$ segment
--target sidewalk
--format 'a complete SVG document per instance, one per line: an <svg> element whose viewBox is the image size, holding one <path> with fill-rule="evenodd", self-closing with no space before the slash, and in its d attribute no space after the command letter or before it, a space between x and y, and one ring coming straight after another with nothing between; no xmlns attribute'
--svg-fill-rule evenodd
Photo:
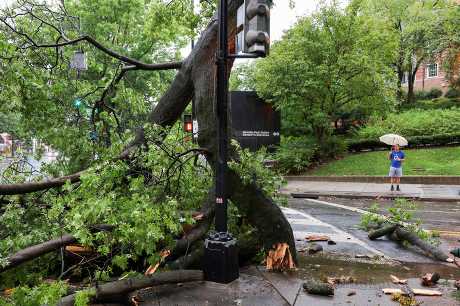
<svg viewBox="0 0 460 306"><path fill-rule="evenodd" d="M225 306L229 305L242 306L293 306L354 305L358 306L369 305L400 305L391 300L391 296L382 294L382 288L402 288L390 282L390 273L407 279L411 288L421 288L419 277L428 272L438 271L444 278L453 279L460 276L460 271L442 264L416 263L393 264L391 259L365 242L348 233L299 210L290 208L281 208L293 227L297 250L306 246L305 235L318 234L328 235L337 245L322 243L326 249L318 255L309 255L298 252L299 262L297 271L289 273L274 273L266 271L263 266L252 266L240 269L240 278L228 284L219 284L208 282L198 282L159 286L145 289L136 293L142 306L164 306L168 305L193 306ZM303 282L308 279L323 280L327 277L340 277L349 276L355 279L354 283L336 285L334 297L327 297L308 294L302 288ZM452 281L443 281L433 289L441 291L443 297L417 297L417 301L428 305L451 306L459 304L451 295L454 289ZM373 258L367 260L355 259L354 255L360 253ZM341 258L329 257L336 252L342 254Z"/></svg>
<svg viewBox="0 0 460 306"><path fill-rule="evenodd" d="M334 197L357 198L395 198L399 197L406 198L412 198L427 201L445 201L460 202L460 185L434 185L412 184L401 184L401 192L390 192L390 184L364 183L336 182L308 181L296 180L291 178L281 192L295 197L304 198L315 198L325 196Z"/></svg>

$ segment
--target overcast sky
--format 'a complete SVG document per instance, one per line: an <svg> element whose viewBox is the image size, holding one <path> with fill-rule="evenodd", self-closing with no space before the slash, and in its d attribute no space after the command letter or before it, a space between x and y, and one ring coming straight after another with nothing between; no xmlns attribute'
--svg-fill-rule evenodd
<svg viewBox="0 0 460 306"><path fill-rule="evenodd" d="M272 40L278 40L282 35L283 31L291 27L295 22L299 16L303 16L307 14L312 12L316 7L319 1L320 0L296 0L294 1L296 5L294 9L289 9L289 0L277 0L273 9L271 13L271 32ZM0 0L0 7L4 7L7 3L8 4L14 1L12 0Z"/></svg>
<svg viewBox="0 0 460 306"><path fill-rule="evenodd" d="M284 31L288 29L297 21L298 17L304 16L314 11L318 4L320 0L295 0L295 5L294 9L289 9L289 0L279 0L275 1L275 5L271 13L271 39L276 40L280 39Z"/></svg>

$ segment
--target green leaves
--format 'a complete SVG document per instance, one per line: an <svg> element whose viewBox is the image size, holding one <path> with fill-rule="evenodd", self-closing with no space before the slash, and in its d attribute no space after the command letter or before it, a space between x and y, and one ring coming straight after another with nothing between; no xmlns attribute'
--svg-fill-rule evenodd
<svg viewBox="0 0 460 306"><path fill-rule="evenodd" d="M453 134L460 133L460 123L458 119L460 115L460 109L456 108L451 109L419 110L412 110L397 114L390 114L384 119L378 116L372 118L366 126L358 131L357 137L361 139L377 139L381 136L388 133L394 133L402 135L406 137L417 136L425 136L434 135Z"/></svg>
<svg viewBox="0 0 460 306"><path fill-rule="evenodd" d="M362 14L362 8L357 4L342 10L334 0L330 5L323 4L316 13L299 21L284 37L280 42L274 43L270 57L257 62L255 70L255 82L258 93L281 108L284 118L290 125L307 128L320 144L331 134L331 122L345 112L353 112L358 110L364 114L368 115L374 112L384 112L392 103L394 74L390 67L394 46L390 36L382 34L380 22Z"/></svg>
<svg viewBox="0 0 460 306"><path fill-rule="evenodd" d="M52 305L56 305L61 297L67 292L67 284L62 281L56 281L58 282L43 283L36 287L32 288L26 286L13 289L11 297L4 298L0 297L0 305L3 306L9 305L12 306L20 306L24 305L33 306Z"/></svg>

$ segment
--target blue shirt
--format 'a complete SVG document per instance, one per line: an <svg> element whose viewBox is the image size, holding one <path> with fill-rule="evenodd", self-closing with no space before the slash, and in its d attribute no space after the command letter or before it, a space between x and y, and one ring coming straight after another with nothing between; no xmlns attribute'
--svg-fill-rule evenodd
<svg viewBox="0 0 460 306"><path fill-rule="evenodd" d="M396 168L401 168L401 161L396 158L403 159L405 158L405 154L401 151L392 151L390 155L391 163L391 167Z"/></svg>

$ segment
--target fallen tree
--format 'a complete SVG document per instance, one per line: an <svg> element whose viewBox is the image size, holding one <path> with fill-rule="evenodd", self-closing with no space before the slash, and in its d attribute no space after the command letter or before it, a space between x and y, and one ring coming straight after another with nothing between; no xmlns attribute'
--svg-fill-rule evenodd
<svg viewBox="0 0 460 306"><path fill-rule="evenodd" d="M98 285L98 286L86 289L87 290L92 290L93 294L91 294L91 303L102 302L114 297L118 298L131 292L141 289L149 287L167 284L199 281L203 280L203 272L194 270L179 270L175 271L164 272L153 275L135 278L131 278ZM74 305L77 293L66 296L61 299L58 304L60 306L72 306Z"/></svg>
<svg viewBox="0 0 460 306"><path fill-rule="evenodd" d="M393 240L397 242L405 241L419 248L423 251L436 259L440 261L446 261L450 257L438 248L432 245L421 239L414 233L406 229L402 226L397 224L391 224L389 225L385 225L378 229L370 231L368 235L369 239L374 240L384 236L386 236Z"/></svg>
<svg viewBox="0 0 460 306"><path fill-rule="evenodd" d="M77 239L73 235L65 234L60 237L35 245L28 247L13 254L7 258L7 264L3 266L0 266L0 273L18 266L24 263L37 258L41 256L54 251L60 248L77 242ZM92 231L109 231L113 229L113 226L109 225L96 225L91 228Z"/></svg>
<svg viewBox="0 0 460 306"><path fill-rule="evenodd" d="M217 38L218 26L217 21L214 16L202 33L195 47L187 58L180 63L146 64L121 55L92 39L76 39L67 41L65 45L32 43L32 49L58 48L86 41L102 52L132 66L125 66L104 91L103 95L95 107L107 109L111 98L116 94L118 82L129 73L157 68L178 69L172 83L149 114L146 122L139 123L143 126L158 126L162 128L154 139L146 139L144 128L138 128L135 138L119 155L118 160L122 160L131 166L132 156L135 152L144 151L153 144L160 148L169 128L175 124L190 102L193 96L195 102L197 119L200 129L198 136L198 143L201 152L206 152L205 156L211 168L215 168L217 154L215 92ZM289 223L276 203L255 182L251 183L243 182L239 174L231 169L228 174L229 187L227 191L229 197L251 226L255 227L255 234L262 240L262 244L267 253L278 245L288 244L288 253L292 256L292 265L297 263L294 237ZM211 191L208 198L204 200L202 212L204 217L195 224L191 231L178 238L165 263L174 268L179 268L187 265L201 256L200 245L212 225L215 199ZM32 193L62 186L68 182L73 183L81 182L81 176L86 170L77 173L40 182L7 185L0 185L0 195L10 195ZM76 243L75 239L71 233L63 237L28 248L10 256L8 265L1 272L71 243ZM241 0L229 0L229 36L233 46L236 28L236 10L244 2ZM229 155L233 160L238 160L238 154L232 149ZM21 36L17 29L10 29L16 34ZM259 247L259 243L253 243L254 248ZM245 251L245 254L255 254L251 251ZM30 43L31 37L24 38Z"/></svg>

